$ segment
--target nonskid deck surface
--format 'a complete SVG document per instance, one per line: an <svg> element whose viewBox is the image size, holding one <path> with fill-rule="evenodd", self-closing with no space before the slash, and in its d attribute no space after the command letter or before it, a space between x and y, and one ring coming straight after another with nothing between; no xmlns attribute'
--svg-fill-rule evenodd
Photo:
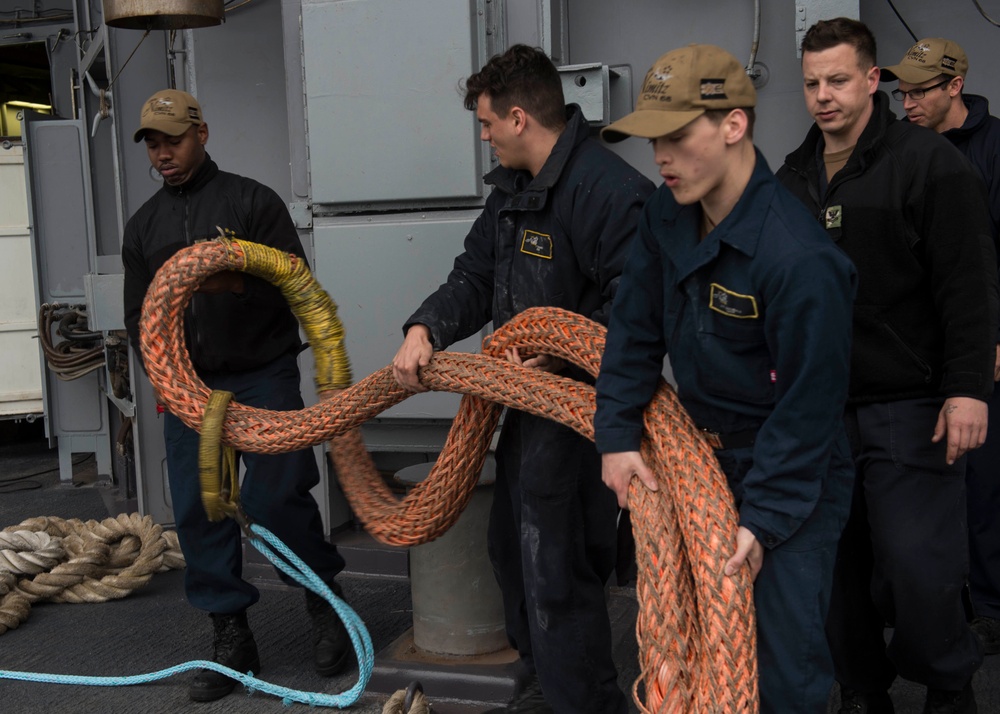
<svg viewBox="0 0 1000 714"><path fill-rule="evenodd" d="M0 636L0 669L95 676L125 676L151 672L210 656L211 626L207 617L187 604L183 592L183 570L156 574L148 585L122 600L93 605L37 604L23 625ZM409 580L391 576L392 557L375 552L370 560L378 565L379 575L366 575L359 567L340 577L347 598L369 629L376 655L375 672L364 697L348 710L360 714L380 714L392 688L404 689L412 677L422 681L437 714L474 714L495 705L510 682L511 670L503 656L461 661L451 675L445 658L413 656L407 644L412 617ZM213 703L196 704L187 699L188 672L153 683L129 687L87 687L0 680L4 714L30 714L53 711L65 714L165 714L170 712L283 714L309 710L305 703L286 707L273 696L239 691ZM103 520L116 508L114 495L96 476L93 459L76 456L73 487L59 484L56 453L36 430L0 423L0 482L25 475L30 477L17 483L38 483L37 489L0 492L0 529L37 516ZM247 575L260 587L261 600L248 614L262 657L262 679L285 687L332 694L354 685L357 670L331 679L319 678L312 670L310 629L300 593L282 585L257 553L248 554ZM636 608L634 588L611 588L609 605L615 636L614 652L623 689L629 694L637 672L634 636ZM1000 655L987 658L974 683L980 712L1000 712ZM922 711L923 690L915 685L899 680L891 692L899 714ZM342 535L345 549L364 548L364 539L356 533ZM469 692L486 692L494 701L474 701Z"/></svg>

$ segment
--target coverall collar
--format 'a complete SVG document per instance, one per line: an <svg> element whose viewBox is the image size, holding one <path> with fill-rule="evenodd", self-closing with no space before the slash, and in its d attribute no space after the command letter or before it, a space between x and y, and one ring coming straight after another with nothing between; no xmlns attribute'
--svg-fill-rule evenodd
<svg viewBox="0 0 1000 714"><path fill-rule="evenodd" d="M548 158L537 175L533 179L528 171L516 170L501 166L494 169L484 176L484 182L510 195L515 195L519 193L533 194L538 197L533 201L526 197L522 205L511 205L512 208L524 208L537 209L543 207L546 192L557 183L575 147L589 136L589 125L583 115L582 109L577 104L570 104L566 106L567 122Z"/></svg>
<svg viewBox="0 0 1000 714"><path fill-rule="evenodd" d="M163 189L169 193L174 195L178 195L196 192L206 185L218 173L219 169L216 163L212 160L210 156L206 153L205 159L190 180L180 185L174 186L164 183Z"/></svg>
<svg viewBox="0 0 1000 714"><path fill-rule="evenodd" d="M755 147L755 165L749 181L737 203L729 213L704 239L700 239L700 228L702 213L700 203L684 206L671 201L662 216L664 226L672 234L665 246L667 257L677 268L679 280L683 280L718 256L721 244L726 244L751 258L755 255L763 225L776 187L770 170L761 152Z"/></svg>

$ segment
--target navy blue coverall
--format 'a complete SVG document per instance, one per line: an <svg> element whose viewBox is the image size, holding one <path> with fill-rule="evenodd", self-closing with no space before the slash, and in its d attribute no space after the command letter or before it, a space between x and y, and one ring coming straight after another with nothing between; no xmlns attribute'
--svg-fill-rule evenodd
<svg viewBox="0 0 1000 714"><path fill-rule="evenodd" d="M606 348L597 384L596 443L601 454L640 450L642 414L659 382L663 355L669 355L680 400L698 426L720 434L723 448L716 452L738 506L740 525L749 529L766 550L754 590L757 615L761 706L764 713L825 712L834 674L824 631L838 537L848 515L854 473L842 417L847 392L855 270L846 256L834 246L799 202L778 184L759 151L752 177L731 213L702 239L700 205L679 206L668 188L662 185L645 206L638 237L628 260L612 312Z"/></svg>
<svg viewBox="0 0 1000 714"><path fill-rule="evenodd" d="M560 424L519 411L507 410L497 449L497 475L488 536L490 556L503 598L507 635L529 674L537 674L546 703L558 714L626 714L627 701L617 684L604 586L615 565L617 503L614 495L601 481L600 460L591 441ZM590 137L590 128L577 105L568 105L566 126L537 176L499 166L484 178L494 188L482 213L473 226L446 282L406 321L404 332L415 323L428 326L436 350L477 332L487 321L498 327L523 310L537 306L561 307L605 323L642 205L653 190L653 184L622 159ZM567 369L563 375L582 379L580 369Z"/></svg>

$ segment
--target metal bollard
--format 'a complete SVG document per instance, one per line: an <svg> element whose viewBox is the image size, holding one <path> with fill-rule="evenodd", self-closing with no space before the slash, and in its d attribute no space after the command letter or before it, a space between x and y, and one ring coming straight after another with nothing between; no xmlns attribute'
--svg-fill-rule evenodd
<svg viewBox="0 0 1000 714"><path fill-rule="evenodd" d="M467 507L449 531L435 541L409 549L410 578L413 613L413 641L418 648L431 653L461 656L480 655L496 652L508 646L501 595L487 553L487 528L495 478L495 462L491 453L484 464L478 485ZM428 475L433 464L425 463L403 468L395 474L396 479L408 486L417 485Z"/></svg>

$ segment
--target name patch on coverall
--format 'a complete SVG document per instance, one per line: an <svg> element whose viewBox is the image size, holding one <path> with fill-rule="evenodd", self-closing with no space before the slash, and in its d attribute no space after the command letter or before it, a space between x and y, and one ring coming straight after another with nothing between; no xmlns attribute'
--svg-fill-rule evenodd
<svg viewBox="0 0 1000 714"><path fill-rule="evenodd" d="M711 283L709 304L710 309L731 317L743 319L753 319L759 317L759 314L755 297L751 295L745 295L734 292L716 283Z"/></svg>
<svg viewBox="0 0 1000 714"><path fill-rule="evenodd" d="M550 235L541 233L526 229L523 234L520 252L547 259L552 259L553 255L553 243Z"/></svg>

